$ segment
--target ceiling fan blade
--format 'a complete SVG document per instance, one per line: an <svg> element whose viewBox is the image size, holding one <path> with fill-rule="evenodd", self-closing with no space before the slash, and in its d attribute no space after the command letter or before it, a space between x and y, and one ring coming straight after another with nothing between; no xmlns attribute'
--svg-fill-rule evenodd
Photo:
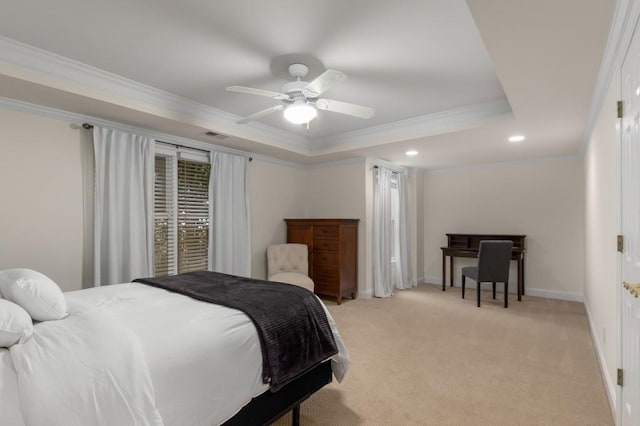
<svg viewBox="0 0 640 426"><path fill-rule="evenodd" d="M289 99L289 95L282 93L265 90L259 89L240 86L230 86L225 88L227 91L236 92L267 97L279 100L284 100Z"/></svg>
<svg viewBox="0 0 640 426"><path fill-rule="evenodd" d="M334 70L327 70L322 74L308 84L302 91L306 98L315 98L337 84L349 78L344 73Z"/></svg>
<svg viewBox="0 0 640 426"><path fill-rule="evenodd" d="M354 104L328 99L318 99L315 106L320 110L325 110L333 112L340 113L357 117L364 119L368 119L373 117L376 111L372 108Z"/></svg>
<svg viewBox="0 0 640 426"><path fill-rule="evenodd" d="M279 111L284 109L284 105L276 105L271 107L253 114L236 121L236 123L241 124L243 124L261 117L272 113L276 111Z"/></svg>

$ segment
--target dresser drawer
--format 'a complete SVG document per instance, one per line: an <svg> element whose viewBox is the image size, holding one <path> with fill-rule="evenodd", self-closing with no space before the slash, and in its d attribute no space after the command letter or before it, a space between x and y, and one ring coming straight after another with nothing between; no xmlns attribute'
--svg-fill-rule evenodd
<svg viewBox="0 0 640 426"><path fill-rule="evenodd" d="M328 294L332 295L338 293L339 285L339 281L337 277L334 278L327 277L323 278L318 278L314 280L314 292L321 294Z"/></svg>
<svg viewBox="0 0 640 426"><path fill-rule="evenodd" d="M339 219L329 218L319 219L301 218L299 219L284 219L287 223L287 242L291 242L307 244L309 248L309 274L315 284L315 293L334 298L339 305L345 296L356 297L358 280L357 270L358 266L358 219Z"/></svg>
<svg viewBox="0 0 640 426"><path fill-rule="evenodd" d="M321 280L339 280L339 270L337 265L330 266L324 265L318 265L314 264L313 277L314 280L320 279Z"/></svg>
<svg viewBox="0 0 640 426"><path fill-rule="evenodd" d="M333 238L337 239L339 236L339 229L337 226L327 225L314 225L313 235L314 239L317 238Z"/></svg>
<svg viewBox="0 0 640 426"><path fill-rule="evenodd" d="M338 257L338 253L334 252L330 252L318 251L314 250L313 255L313 264L314 270L317 268L321 268L324 266L331 266L337 269L339 264Z"/></svg>
<svg viewBox="0 0 640 426"><path fill-rule="evenodd" d="M334 239L313 239L313 246L314 250L327 251L338 251L339 241Z"/></svg>

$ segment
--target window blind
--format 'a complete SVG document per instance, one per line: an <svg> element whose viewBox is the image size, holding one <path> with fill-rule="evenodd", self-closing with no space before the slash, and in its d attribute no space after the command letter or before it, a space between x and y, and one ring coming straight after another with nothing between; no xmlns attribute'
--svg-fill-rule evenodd
<svg viewBox="0 0 640 426"><path fill-rule="evenodd" d="M172 155L156 155L156 162L154 229L155 275L159 276L208 269L209 209L209 196L208 192L210 171L210 164L188 159L178 159L176 153Z"/></svg>
<svg viewBox="0 0 640 426"><path fill-rule="evenodd" d="M209 186L210 164L182 160L178 160L178 198L177 202L178 214L178 273L200 270L206 270L208 265L209 214Z"/></svg>

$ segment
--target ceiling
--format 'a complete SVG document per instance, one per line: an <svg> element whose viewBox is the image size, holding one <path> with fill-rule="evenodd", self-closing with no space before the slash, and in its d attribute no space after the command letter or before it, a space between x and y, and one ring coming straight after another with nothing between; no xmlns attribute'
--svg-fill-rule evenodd
<svg viewBox="0 0 640 426"><path fill-rule="evenodd" d="M0 0L0 96L306 164L366 156L380 158L403 166L432 169L575 155L579 154L615 6L615 0L584 1L580 0L349 0L279 0L269 1L172 0L109 1L63 0L44 2ZM271 99L224 91L226 86L239 85L277 91L290 79L286 69L294 61L310 65L309 81L328 69L343 71L349 78L323 94L329 98L373 107L377 113L368 121L324 111L307 127L287 123L279 112L247 124L236 124L235 120L279 103ZM505 139L515 133L527 135L525 143L509 144ZM204 135L209 130L228 136L213 138ZM404 155L409 148L420 152L415 158Z"/></svg>

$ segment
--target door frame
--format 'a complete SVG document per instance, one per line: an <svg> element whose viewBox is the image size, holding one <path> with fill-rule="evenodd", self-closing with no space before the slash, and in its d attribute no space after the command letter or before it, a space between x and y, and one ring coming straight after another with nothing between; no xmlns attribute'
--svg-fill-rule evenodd
<svg viewBox="0 0 640 426"><path fill-rule="evenodd" d="M614 72L618 74L618 100L624 100L624 83L623 66L635 37L640 37L640 14L637 8L639 1L631 2L631 6L637 6L627 13L627 23L629 29L620 35L622 42L619 47L619 59L616 63L616 68ZM616 336L617 360L618 368L623 368L623 299L624 293L623 284L623 250L617 252L616 273L616 295L617 325ZM622 223L623 207L622 174L623 124L624 118L619 117L616 124L616 195L618 212L616 228L619 235L623 235ZM617 377L613 376L616 383L615 426L629 426L622 425L623 409L623 403L622 399L623 387L617 384Z"/></svg>

